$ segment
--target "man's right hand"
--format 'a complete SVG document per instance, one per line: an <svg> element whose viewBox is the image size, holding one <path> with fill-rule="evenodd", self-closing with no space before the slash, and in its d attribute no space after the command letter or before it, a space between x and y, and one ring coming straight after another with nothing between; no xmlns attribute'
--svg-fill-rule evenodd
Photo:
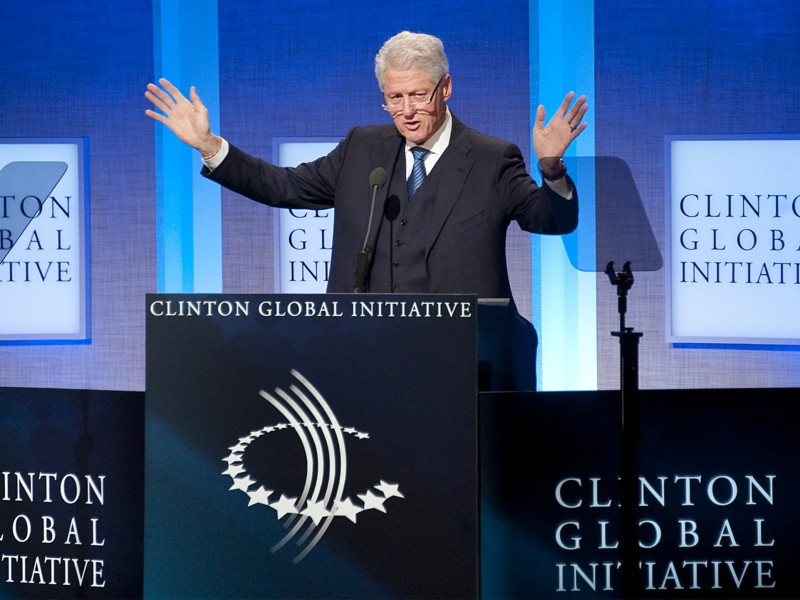
<svg viewBox="0 0 800 600"><path fill-rule="evenodd" d="M190 101L172 84L167 79L159 78L160 87L152 83L148 84L145 96L159 112L149 109L145 110L146 115L167 126L180 140L201 152L204 156L213 155L220 147L220 138L211 133L208 111L200 99L193 85L190 89Z"/></svg>

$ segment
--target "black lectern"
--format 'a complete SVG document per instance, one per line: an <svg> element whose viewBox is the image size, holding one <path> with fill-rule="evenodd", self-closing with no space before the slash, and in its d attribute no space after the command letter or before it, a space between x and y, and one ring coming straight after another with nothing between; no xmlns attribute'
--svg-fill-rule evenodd
<svg viewBox="0 0 800 600"><path fill-rule="evenodd" d="M194 598L243 597L276 598L304 597L461 598L478 597L478 501L476 337L477 303L473 295L149 295L147 301L147 357L144 594L149 597Z"/></svg>

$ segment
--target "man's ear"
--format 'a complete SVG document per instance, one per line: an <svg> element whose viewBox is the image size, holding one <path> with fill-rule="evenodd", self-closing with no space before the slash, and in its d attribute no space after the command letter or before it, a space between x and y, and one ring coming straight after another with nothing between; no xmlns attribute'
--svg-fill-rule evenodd
<svg viewBox="0 0 800 600"><path fill-rule="evenodd" d="M449 74L446 74L443 83L443 96L444 100L448 100L452 93L452 80Z"/></svg>

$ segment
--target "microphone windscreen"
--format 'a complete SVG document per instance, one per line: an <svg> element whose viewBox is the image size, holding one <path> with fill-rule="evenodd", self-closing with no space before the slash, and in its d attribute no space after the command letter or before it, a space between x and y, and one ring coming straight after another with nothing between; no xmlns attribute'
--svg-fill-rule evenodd
<svg viewBox="0 0 800 600"><path fill-rule="evenodd" d="M395 220L399 215L401 208L400 199L395 195L390 195L386 200L384 206L384 214L387 220L391 222Z"/></svg>
<svg viewBox="0 0 800 600"><path fill-rule="evenodd" d="M385 182L387 177L386 172L383 168L377 167L371 171L369 178L369 183L371 187L376 187L380 188Z"/></svg>

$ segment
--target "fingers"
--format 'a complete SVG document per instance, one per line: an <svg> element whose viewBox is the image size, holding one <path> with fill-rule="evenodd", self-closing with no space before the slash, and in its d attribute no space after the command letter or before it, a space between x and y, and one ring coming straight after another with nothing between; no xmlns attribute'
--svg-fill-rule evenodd
<svg viewBox="0 0 800 600"><path fill-rule="evenodd" d="M160 78L159 82L164 89L174 98L176 102L183 100L185 101L186 99L180 91L170 81L165 78Z"/></svg>
<svg viewBox="0 0 800 600"><path fill-rule="evenodd" d="M164 112L168 112L174 101L170 98L159 88L153 84L148 84L145 96L155 107Z"/></svg>
<svg viewBox="0 0 800 600"><path fill-rule="evenodd" d="M569 112L569 119L582 118L588 109L588 105L586 102L587 99L586 96L581 96L575 103Z"/></svg>
<svg viewBox="0 0 800 600"><path fill-rule="evenodd" d="M167 124L167 119L164 115L149 109L145 109L145 115L161 123Z"/></svg>
<svg viewBox="0 0 800 600"><path fill-rule="evenodd" d="M148 83L145 95L145 97L153 103L155 107L165 113L169 113L173 109L181 103L191 104L188 99L168 80L160 77L159 82L160 86L152 83ZM196 92L192 89L194 95L192 104L195 104L194 97L199 101L199 97L197 97Z"/></svg>
<svg viewBox="0 0 800 600"><path fill-rule="evenodd" d="M534 125L534 130L539 130L543 129L546 116L545 106L539 105L536 111Z"/></svg>
<svg viewBox="0 0 800 600"><path fill-rule="evenodd" d="M578 128L583 117L589 108L587 102L587 96L583 95L577 98L573 105L572 103L575 98L575 92L570 90L566 95L555 114L552 120L561 119L567 122L571 130L574 131Z"/></svg>
<svg viewBox="0 0 800 600"><path fill-rule="evenodd" d="M569 92L561 106L565 110L564 119L569 126L572 134L576 136L586 128L587 124L581 122L589 108L587 101L587 97L584 95L579 97L571 108L567 112L566 108L574 96L574 92Z"/></svg>
<svg viewBox="0 0 800 600"><path fill-rule="evenodd" d="M570 105L575 96L575 92L570 91L565 97L560 106L558 112L559 113L567 118L574 117L586 104L587 97L584 95L580 96L570 108Z"/></svg>
<svg viewBox="0 0 800 600"><path fill-rule="evenodd" d="M571 130L571 134L573 139L579 135L582 131L587 128L589 124L583 123L577 126L570 126Z"/></svg>
<svg viewBox="0 0 800 600"><path fill-rule="evenodd" d="M569 108L571 102L574 97L575 93L574 91L569 91L566 95L559 108L556 114L558 116L564 116L567 112Z"/></svg>
<svg viewBox="0 0 800 600"><path fill-rule="evenodd" d="M204 104L202 102L199 95L196 91L195 86L190 86L190 99L195 109L199 111L201 110L205 110Z"/></svg>
<svg viewBox="0 0 800 600"><path fill-rule="evenodd" d="M171 104L175 102L174 97L170 95L160 87L150 82L147 86L147 90L151 95L156 97L163 104Z"/></svg>

